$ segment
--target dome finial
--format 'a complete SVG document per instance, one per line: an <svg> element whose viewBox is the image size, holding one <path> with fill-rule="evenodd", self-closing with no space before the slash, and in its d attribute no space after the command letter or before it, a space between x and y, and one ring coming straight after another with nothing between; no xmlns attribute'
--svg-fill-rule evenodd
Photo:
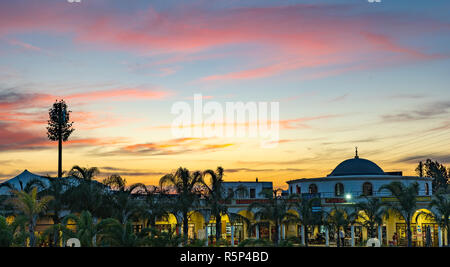
<svg viewBox="0 0 450 267"><path fill-rule="evenodd" d="M356 159L359 158L358 153L358 148L356 145L355 150L355 157Z"/></svg>

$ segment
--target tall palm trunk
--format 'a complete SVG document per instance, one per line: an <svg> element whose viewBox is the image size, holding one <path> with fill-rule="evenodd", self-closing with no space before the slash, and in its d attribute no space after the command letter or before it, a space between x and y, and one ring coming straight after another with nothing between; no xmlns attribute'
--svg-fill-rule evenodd
<svg viewBox="0 0 450 267"><path fill-rule="evenodd" d="M308 247L308 241L309 243L308 238L308 226L306 225L304 226L305 230L305 238L304 236L305 243L305 247Z"/></svg>
<svg viewBox="0 0 450 267"><path fill-rule="evenodd" d="M185 211L183 213L183 233L185 240L188 236L188 213L189 212Z"/></svg>
<svg viewBox="0 0 450 267"><path fill-rule="evenodd" d="M32 224L30 224L29 227L29 232L30 238L29 243L29 247L34 247L35 245L35 241L34 228Z"/></svg>
<svg viewBox="0 0 450 267"><path fill-rule="evenodd" d="M59 238L60 240L59 235L60 237L59 233L60 235L59 231L60 233L59 229L56 229L54 233L53 234L53 245L54 247L58 247L59 245Z"/></svg>
<svg viewBox="0 0 450 267"><path fill-rule="evenodd" d="M155 216L151 216L148 223L148 226L150 226L150 228L154 229L156 225L156 218Z"/></svg>
<svg viewBox="0 0 450 267"><path fill-rule="evenodd" d="M407 224L407 245L408 247L412 247L412 238L411 225L410 220L409 218L406 224Z"/></svg>
<svg viewBox="0 0 450 267"><path fill-rule="evenodd" d="M450 247L450 225L447 225L447 247Z"/></svg>
<svg viewBox="0 0 450 267"><path fill-rule="evenodd" d="M61 104L59 105L58 116L59 121L58 126L58 177L62 177L62 106Z"/></svg>
<svg viewBox="0 0 450 267"><path fill-rule="evenodd" d="M341 239L340 234L340 230L338 226L337 228L337 247L340 247L340 241Z"/></svg>
<svg viewBox="0 0 450 267"><path fill-rule="evenodd" d="M95 232L92 239L92 243L93 247L97 247L96 246L97 235L96 232ZM97 217L93 217L94 228L97 224L97 220L98 221Z"/></svg>
<svg viewBox="0 0 450 267"><path fill-rule="evenodd" d="M278 246L279 244L279 224L277 221L275 224L275 231L274 235L275 233L274 242L275 246Z"/></svg>
<svg viewBox="0 0 450 267"><path fill-rule="evenodd" d="M53 242L55 247L59 247L58 246L60 238L59 229L57 229L53 234ZM55 215L54 217L53 215L52 221L53 219L53 224L55 225L59 225L61 223L61 219L60 221L59 216Z"/></svg>
<svg viewBox="0 0 450 267"><path fill-rule="evenodd" d="M370 236L371 234L370 238L374 238L375 236L375 228L376 230L375 225L371 225L370 228L371 226Z"/></svg>
<svg viewBox="0 0 450 267"><path fill-rule="evenodd" d="M215 216L216 224L216 243L221 237L221 231L222 227L221 222L221 216L220 214L216 214Z"/></svg>
<svg viewBox="0 0 450 267"><path fill-rule="evenodd" d="M34 233L35 229L36 219L33 218L30 222L29 227L29 233L30 237L29 244L30 247L34 247L35 245L35 235Z"/></svg>

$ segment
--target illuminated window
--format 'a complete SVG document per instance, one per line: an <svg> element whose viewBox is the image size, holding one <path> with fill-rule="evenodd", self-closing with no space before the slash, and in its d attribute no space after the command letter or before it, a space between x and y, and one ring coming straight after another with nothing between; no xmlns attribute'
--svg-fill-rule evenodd
<svg viewBox="0 0 450 267"><path fill-rule="evenodd" d="M311 184L309 187L309 193L312 194L318 193L318 189L316 184Z"/></svg>
<svg viewBox="0 0 450 267"><path fill-rule="evenodd" d="M363 185L363 195L368 196L372 196L373 194L373 187L371 183L369 182L365 182Z"/></svg>
<svg viewBox="0 0 450 267"><path fill-rule="evenodd" d="M337 183L335 186L335 196L342 196L344 193L344 185L341 183Z"/></svg>

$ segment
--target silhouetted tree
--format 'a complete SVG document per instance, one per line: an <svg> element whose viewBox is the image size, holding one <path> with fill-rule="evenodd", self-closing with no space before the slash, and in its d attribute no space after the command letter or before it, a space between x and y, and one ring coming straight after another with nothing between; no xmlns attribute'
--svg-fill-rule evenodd
<svg viewBox="0 0 450 267"><path fill-rule="evenodd" d="M424 177L424 166L422 161L420 161L416 169L415 170L418 176L420 177Z"/></svg>
<svg viewBox="0 0 450 267"><path fill-rule="evenodd" d="M103 179L102 183L110 187L111 189L121 191L125 190L126 183L127 183L126 179L122 178L121 176L116 174L113 174L108 177L104 179Z"/></svg>
<svg viewBox="0 0 450 267"><path fill-rule="evenodd" d="M407 233L407 246L410 247L412 246L412 240L411 221L415 212L417 211L417 201L416 197L418 196L419 188L419 184L416 182L412 183L407 186L400 182L395 181L388 184L382 185L379 190L387 190L398 200L391 203L386 203L386 204L390 210L399 215L402 216L406 223L407 227L406 231Z"/></svg>
<svg viewBox="0 0 450 267"><path fill-rule="evenodd" d="M54 198L51 196L43 196L39 198L37 194L38 187L33 187L33 189L28 193L24 191L13 190L12 192L15 196L15 198L12 198L11 201L17 210L19 210L23 216L27 218L28 227L29 235L29 246L34 248L36 239L35 238L35 228L38 220L40 216L42 216L47 209L49 202Z"/></svg>
<svg viewBox="0 0 450 267"><path fill-rule="evenodd" d="M425 163L419 162L418 166L416 169L417 174L421 177L431 177L432 181L433 193L437 192L437 190L442 189L447 189L448 182L450 174L450 168L449 170L442 164L436 161L432 161L431 159L426 159Z"/></svg>
<svg viewBox="0 0 450 267"><path fill-rule="evenodd" d="M227 214L227 202L231 200L233 193L226 194L223 187L223 173L224 171L222 167L218 167L217 171L209 170L204 171L204 175L208 174L210 177L210 184L209 186L203 181L205 187L207 192L206 195L207 201L216 222L216 239L217 241L221 238L222 222L221 223L222 214Z"/></svg>
<svg viewBox="0 0 450 267"><path fill-rule="evenodd" d="M293 204L298 214L298 220L305 228L305 246L308 246L309 241L308 240L308 236L307 231L308 227L313 227L320 224L322 220L323 212L321 211L313 211L313 207L317 205L318 201L320 204L320 199L316 198L305 199L301 199L301 197L297 195L293 197L299 199Z"/></svg>
<svg viewBox="0 0 450 267"><path fill-rule="evenodd" d="M247 210L249 211L253 211L255 219L259 219L261 221L265 221L274 224L275 228L273 242L275 246L279 245L279 238L280 228L283 224L298 221L298 216L297 216L289 211L291 209L295 207L292 201L291 201L293 197L286 198L279 196L279 190L267 190L260 193L264 198L265 202L252 202Z"/></svg>
<svg viewBox="0 0 450 267"><path fill-rule="evenodd" d="M419 216L424 215L426 218L435 222L447 233L447 246L450 247L450 194L449 194L443 190L439 190L435 195L434 193L432 200L429 205L430 212L420 211L416 218L416 224ZM445 246L445 238L443 238L443 243Z"/></svg>
<svg viewBox="0 0 450 267"><path fill-rule="evenodd" d="M68 179L60 179L48 177L49 181L49 185L40 192L38 194L42 196L48 195L53 197L53 199L48 205L48 209L54 225L57 225L61 223L64 217L63 212L67 207L68 197L67 192L70 187L73 186ZM60 231L53 231L53 245L58 247L60 236Z"/></svg>
<svg viewBox="0 0 450 267"><path fill-rule="evenodd" d="M145 188L145 192L141 193L141 197L143 197L143 204L144 208L140 212L140 216L146 220L146 227L149 227L155 230L156 226L156 222L158 218L168 218L172 207L170 201L170 197L162 191L159 187L154 186L150 186Z"/></svg>
<svg viewBox="0 0 450 267"><path fill-rule="evenodd" d="M333 209L328 213L326 215L324 220L324 224L328 227L333 227L337 234L337 239L336 241L337 247L344 247L346 244L342 241L345 237L345 232L343 237L341 234L341 229L344 230L349 225L353 224L357 217L357 213L352 211L347 208L338 207L335 205Z"/></svg>
<svg viewBox="0 0 450 267"><path fill-rule="evenodd" d="M63 229L64 234L69 238L76 238L80 240L82 247L97 247L97 236L102 234L105 230L108 225L117 221L117 220L110 218L103 219L99 223L96 219L89 211L85 210L78 214L70 214L65 217L62 223ZM71 220L76 226L74 230L68 228L67 226Z"/></svg>
<svg viewBox="0 0 450 267"><path fill-rule="evenodd" d="M112 195L110 197L110 203L112 206L113 216L121 223L125 225L133 215L141 214L144 208L143 201L139 200L139 197L147 193L147 189L145 185L141 183L137 183L132 185L128 187L126 185L126 180L119 175L114 174L104 179L102 183L108 186L114 190Z"/></svg>
<svg viewBox="0 0 450 267"><path fill-rule="evenodd" d="M72 127L73 122L70 122L70 113L72 112L67 109L67 105L64 100L55 101L55 102L49 110L49 117L47 129L47 135L49 140L54 141L58 141L58 177L62 177L62 142L67 140L74 130Z"/></svg>
<svg viewBox="0 0 450 267"><path fill-rule="evenodd" d="M198 202L199 198L199 192L197 192L196 187L202 184L202 173L198 171L191 173L188 169L180 167L176 172L172 174L168 174L164 176L160 179L160 188L163 189L168 186L173 188L177 194L176 202L174 203L175 209L181 212L183 220L183 233L185 239L188 234L188 214L191 208L195 206Z"/></svg>
<svg viewBox="0 0 450 267"><path fill-rule="evenodd" d="M355 203L356 215L361 220L361 224L368 230L368 238L372 238L375 237L375 227L382 225L383 217L387 214L388 210L386 209L384 204L380 198L371 197L363 196L364 199L359 202Z"/></svg>

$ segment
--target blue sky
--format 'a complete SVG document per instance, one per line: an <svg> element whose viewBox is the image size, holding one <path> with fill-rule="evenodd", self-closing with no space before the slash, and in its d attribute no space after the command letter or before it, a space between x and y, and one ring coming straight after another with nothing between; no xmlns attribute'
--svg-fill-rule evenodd
<svg viewBox="0 0 450 267"><path fill-rule="evenodd" d="M80 4L63 1L21 1L0 2L0 138L0 162L5 165L0 177L11 177L25 168L43 173L54 173L57 146L45 139L46 112L54 100L64 98L72 109L76 130L65 148L64 169L76 164L103 167L114 167L130 175L129 180L155 183L159 175L182 165L194 169L216 168L219 164L229 170L228 179L276 179L280 185L291 178L324 176L341 161L353 155L354 146L360 147L360 156L377 161L384 170L402 170L411 175L418 161L430 157L445 163L450 162L448 151L450 99L449 80L450 3L446 1L384 1L372 4L364 0L338 1L115 1L83 0ZM192 102L194 93L201 93L210 100L222 103L229 101L280 101L280 121L282 125L280 146L268 151L259 149L259 140L232 138L197 139L183 142L172 136L168 127L175 117L169 111L176 101Z"/></svg>

